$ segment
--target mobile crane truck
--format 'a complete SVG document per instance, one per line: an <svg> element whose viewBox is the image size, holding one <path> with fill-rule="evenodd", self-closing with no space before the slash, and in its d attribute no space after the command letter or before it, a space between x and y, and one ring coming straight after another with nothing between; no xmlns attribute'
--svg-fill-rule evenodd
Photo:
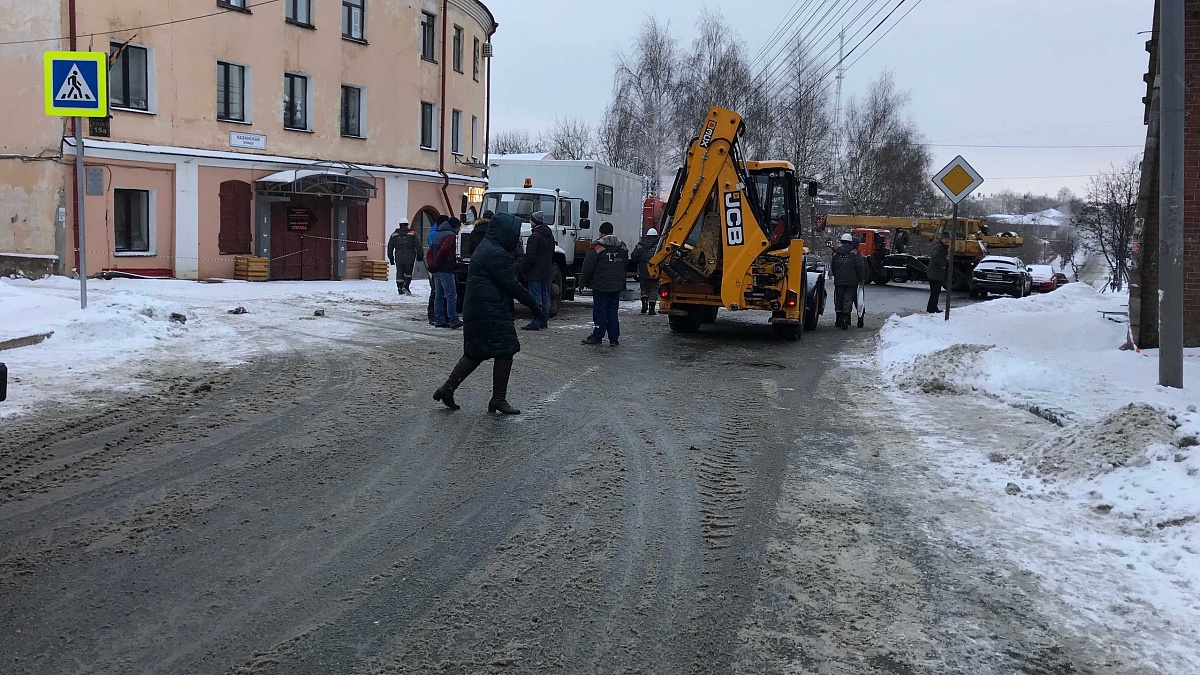
<svg viewBox="0 0 1200 675"><path fill-rule="evenodd" d="M952 218L913 218L880 216L828 215L826 221L828 227L851 227L854 234L862 240L859 246L860 253L868 260L873 280L879 285L890 282L925 281L929 257L891 251L892 240L891 229L900 229L936 242L942 233L951 230ZM979 219L958 218L958 234L955 238L955 263L953 290L968 291L974 266L993 249L1020 248L1024 243L1023 237L1011 232L989 234L987 226Z"/></svg>
<svg viewBox="0 0 1200 675"><path fill-rule="evenodd" d="M794 168L787 162L746 162L740 156L738 138L744 127L740 114L714 106L705 118L698 137L689 145L684 166L679 170L661 220L659 245L648 264L649 275L662 282L659 302L673 332L695 333L703 323L713 323L721 306L730 311L759 310L771 312L770 322L777 334L790 341L799 340L803 330L815 328L825 300L825 271L823 265L808 266L796 204L798 194Z"/></svg>

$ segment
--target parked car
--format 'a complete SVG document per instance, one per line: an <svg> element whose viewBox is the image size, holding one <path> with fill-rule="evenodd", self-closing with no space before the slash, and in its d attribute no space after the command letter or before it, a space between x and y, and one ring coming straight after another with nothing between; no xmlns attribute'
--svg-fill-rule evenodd
<svg viewBox="0 0 1200 675"><path fill-rule="evenodd" d="M1065 274L1061 272L1055 272L1054 276L1056 288L1068 284L1069 280Z"/></svg>
<svg viewBox="0 0 1200 675"><path fill-rule="evenodd" d="M1026 267L1030 274L1032 282L1032 289L1039 292L1047 292L1054 291L1057 287L1054 275L1053 268L1049 265L1039 264Z"/></svg>
<svg viewBox="0 0 1200 675"><path fill-rule="evenodd" d="M1003 256L986 256L975 266L970 285L970 295L974 298L986 298L989 293L1006 294L1018 298L1030 295L1032 288L1032 276L1024 262L1020 258Z"/></svg>

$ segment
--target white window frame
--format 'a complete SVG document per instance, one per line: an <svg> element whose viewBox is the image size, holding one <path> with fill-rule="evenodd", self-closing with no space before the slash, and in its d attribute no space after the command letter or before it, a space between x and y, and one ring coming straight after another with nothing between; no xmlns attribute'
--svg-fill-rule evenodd
<svg viewBox="0 0 1200 675"><path fill-rule="evenodd" d="M314 84L312 76L306 73L297 71L285 71L285 84L287 75L302 77L306 79L306 99L305 103L306 107L305 128L296 128L287 126L286 104L282 96L280 102L283 107L283 126L284 130L305 133L313 133L313 118Z"/></svg>
<svg viewBox="0 0 1200 675"><path fill-rule="evenodd" d="M452 65L455 72L464 73L465 47L465 41L466 37L465 30L462 26L457 25L453 25L452 30Z"/></svg>
<svg viewBox="0 0 1200 675"><path fill-rule="evenodd" d="M461 110L456 109L452 109L451 124L451 150L452 154L461 156L463 147L463 114Z"/></svg>
<svg viewBox="0 0 1200 675"><path fill-rule="evenodd" d="M357 0L360 17L360 34L356 36L346 32L346 25L345 27L347 8L347 0L342 0L341 4L342 8L342 13L341 18L343 22L342 38L347 40L359 42L367 42L366 31L366 8L367 0Z"/></svg>
<svg viewBox="0 0 1200 675"><path fill-rule="evenodd" d="M113 203L114 225L113 252L114 257L157 257L157 224L156 220L157 210L157 195L156 190L122 185L113 187ZM116 194L117 190L135 191L148 193L147 204L148 211L147 216L147 239L148 251L132 251L118 252L115 248L115 210Z"/></svg>
<svg viewBox="0 0 1200 675"><path fill-rule="evenodd" d="M252 79L252 67L249 65L226 60L218 59L217 63L219 71L220 64L224 63L233 66L240 66L243 70L243 100L242 104L244 116L244 120L240 121L234 120L226 120L218 118L218 122L228 124L253 125L252 102L253 98Z"/></svg>
<svg viewBox="0 0 1200 675"><path fill-rule="evenodd" d="M477 37L473 37L473 80L477 82L479 81L480 71L481 47L481 40Z"/></svg>
<svg viewBox="0 0 1200 675"><path fill-rule="evenodd" d="M157 96L155 58L155 49L151 46L135 42L131 42L126 46L140 48L146 51L147 106L145 110L117 105L111 103L111 91L110 94L110 109L141 114L157 114ZM110 55L112 44L124 44L123 40L110 39ZM109 82L111 86L112 79L110 74Z"/></svg>
<svg viewBox="0 0 1200 675"><path fill-rule="evenodd" d="M339 132L343 138L348 138L363 139L367 138L367 118L366 91L364 86L343 83L339 91ZM359 95L359 127L357 135L349 135L341 133L344 129L343 125L344 121L342 105L344 95L342 91L345 87L357 90Z"/></svg>
<svg viewBox="0 0 1200 675"><path fill-rule="evenodd" d="M217 4L219 7L249 12L248 0L217 0Z"/></svg>
<svg viewBox="0 0 1200 675"><path fill-rule="evenodd" d="M424 150L437 151L437 139L438 106L436 103L425 101L420 101L419 140L419 147ZM425 113L426 106L429 106L431 111L430 118L430 127L429 132L430 141L429 145L423 144L426 118Z"/></svg>

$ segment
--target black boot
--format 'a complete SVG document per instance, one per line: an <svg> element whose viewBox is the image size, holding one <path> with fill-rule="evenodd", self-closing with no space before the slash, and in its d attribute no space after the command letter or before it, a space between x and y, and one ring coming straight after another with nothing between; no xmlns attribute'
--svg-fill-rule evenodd
<svg viewBox="0 0 1200 675"><path fill-rule="evenodd" d="M649 303L648 315L653 316L657 314L656 309L656 301L652 300Z"/></svg>
<svg viewBox="0 0 1200 675"><path fill-rule="evenodd" d="M452 410L459 410L460 406L455 401L453 396L456 389L479 365L481 361L462 356L445 383L434 392L433 400L441 402Z"/></svg>
<svg viewBox="0 0 1200 675"><path fill-rule="evenodd" d="M493 370L493 394L488 406L488 413L499 412L506 415L517 415L522 412L507 402L507 392L513 361L509 359L495 359Z"/></svg>
<svg viewBox="0 0 1200 675"><path fill-rule="evenodd" d="M397 285L398 293L402 296L406 294L406 290L403 281L397 281Z"/></svg>
<svg viewBox="0 0 1200 675"><path fill-rule="evenodd" d="M648 298L644 297L641 300L642 305L640 313L643 314L647 314L648 310L649 304Z"/></svg>
<svg viewBox="0 0 1200 675"><path fill-rule="evenodd" d="M846 330L850 327L851 321L851 313L841 313L841 319L840 326L842 330Z"/></svg>

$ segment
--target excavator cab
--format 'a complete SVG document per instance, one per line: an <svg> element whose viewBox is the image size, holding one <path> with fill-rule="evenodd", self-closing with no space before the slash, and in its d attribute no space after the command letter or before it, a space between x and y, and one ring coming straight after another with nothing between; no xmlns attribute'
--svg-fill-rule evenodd
<svg viewBox="0 0 1200 675"><path fill-rule="evenodd" d="M787 162L757 161L748 161L743 164L749 179L747 193L752 193L759 206L768 230L767 234L771 250L786 249L793 238L800 239L802 220L799 215L797 200L797 185L794 168Z"/></svg>

